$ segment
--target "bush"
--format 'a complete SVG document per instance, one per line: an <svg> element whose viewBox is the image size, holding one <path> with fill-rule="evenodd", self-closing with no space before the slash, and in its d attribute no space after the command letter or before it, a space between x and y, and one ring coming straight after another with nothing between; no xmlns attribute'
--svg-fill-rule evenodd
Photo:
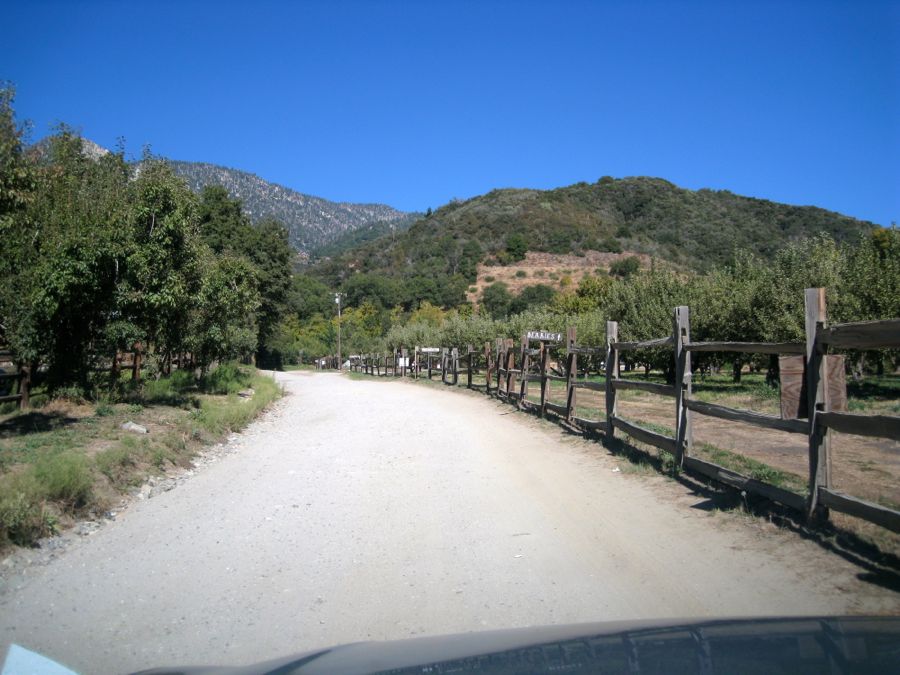
<svg viewBox="0 0 900 675"><path fill-rule="evenodd" d="M199 410L195 412L195 417L200 426L210 433L217 434L240 430L245 426L264 408L279 397L279 388L275 381L269 377L259 375L249 379L245 385L252 385L254 392L252 399L248 400L233 396L226 402L219 402L211 403L204 401Z"/></svg>
<svg viewBox="0 0 900 675"><path fill-rule="evenodd" d="M249 387L252 376L250 369L233 362L222 364L204 378L201 383L201 387L205 392L213 394L234 394Z"/></svg>
<svg viewBox="0 0 900 675"><path fill-rule="evenodd" d="M526 253L528 245L527 241L523 235L519 233L512 233L506 237L506 252L510 261L515 262L522 260L526 257Z"/></svg>
<svg viewBox="0 0 900 675"><path fill-rule="evenodd" d="M128 469L134 466L135 463L132 454L132 449L128 446L129 444L123 444L103 451L97 454L95 458L95 464L100 472L104 474L114 484L121 484L126 477Z"/></svg>
<svg viewBox="0 0 900 675"><path fill-rule="evenodd" d="M600 250L603 251L615 253L620 253L623 251L623 247L617 239L613 237L607 237L602 241Z"/></svg>
<svg viewBox="0 0 900 675"><path fill-rule="evenodd" d="M93 481L88 461L84 456L70 452L44 457L38 460L34 467L34 476L44 497L48 499L61 502L68 508L73 509L78 508L86 504L91 494Z"/></svg>
<svg viewBox="0 0 900 675"><path fill-rule="evenodd" d="M3 476L0 480L0 542L7 541L20 545L29 545L36 539L52 532L52 521L43 506L39 487L32 470L22 473Z"/></svg>
<svg viewBox="0 0 900 675"><path fill-rule="evenodd" d="M54 398L67 400L75 404L80 404L84 403L87 397L85 390L81 387L76 385L68 385L70 386L59 387L53 390L52 395L53 393Z"/></svg>
<svg viewBox="0 0 900 675"><path fill-rule="evenodd" d="M142 399L148 403L178 403L184 400L186 393L196 385L192 372L185 370L176 370L171 375L148 380L143 384Z"/></svg>
<svg viewBox="0 0 900 675"><path fill-rule="evenodd" d="M517 270L515 274L515 277L519 278L523 278L527 277L527 272L524 270Z"/></svg>
<svg viewBox="0 0 900 675"><path fill-rule="evenodd" d="M95 415L101 417L112 416L115 412L115 408L110 404L106 402L102 402L97 404L95 408Z"/></svg>
<svg viewBox="0 0 900 675"><path fill-rule="evenodd" d="M638 272L640 268L640 261L638 257L634 256L630 256L625 258L614 261L610 266L610 275L622 278L627 278Z"/></svg>

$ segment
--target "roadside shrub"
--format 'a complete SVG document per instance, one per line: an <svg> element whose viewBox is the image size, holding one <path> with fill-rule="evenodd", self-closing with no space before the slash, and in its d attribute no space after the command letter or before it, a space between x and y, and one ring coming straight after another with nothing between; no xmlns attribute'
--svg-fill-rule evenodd
<svg viewBox="0 0 900 675"><path fill-rule="evenodd" d="M205 392L213 394L234 394L248 387L253 376L248 368L243 368L237 363L230 362L222 364L204 378L201 383L201 387Z"/></svg>
<svg viewBox="0 0 900 675"><path fill-rule="evenodd" d="M106 476L112 483L117 485L123 482L127 474L127 470L135 465L131 449L126 444L122 444L103 451L97 454L94 459L95 464L100 472Z"/></svg>
<svg viewBox="0 0 900 675"><path fill-rule="evenodd" d="M236 396L230 396L226 402L203 402L199 410L194 413L195 418L202 428L211 433L218 434L239 430L246 426L259 412L273 401L278 398L280 392L277 383L269 377L258 375L245 384L252 386L254 390L254 394L251 400L242 399Z"/></svg>
<svg viewBox="0 0 900 675"><path fill-rule="evenodd" d="M185 398L185 394L196 384L192 372L185 370L176 370L171 375L147 380L143 385L142 400L148 403L176 403L181 401Z"/></svg>
<svg viewBox="0 0 900 675"><path fill-rule="evenodd" d="M524 270L517 270L515 274L516 278L523 278L527 277L527 272Z"/></svg>
<svg viewBox="0 0 900 675"><path fill-rule="evenodd" d="M640 259L634 255L614 261L610 266L609 274L616 277L627 278L638 272L640 268Z"/></svg>
<svg viewBox="0 0 900 675"><path fill-rule="evenodd" d="M115 410L114 406L106 402L101 402L103 403L98 403L95 407L95 415L102 417L110 416L114 414Z"/></svg>
<svg viewBox="0 0 900 675"><path fill-rule="evenodd" d="M31 470L22 473L3 476L0 480L0 545L6 541L20 545L29 545L35 540L52 532L52 520L44 509L38 484Z"/></svg>
<svg viewBox="0 0 900 675"><path fill-rule="evenodd" d="M85 390L81 387L76 385L71 385L57 388L52 393L54 398L67 400L74 404L80 404L84 403L87 397Z"/></svg>
<svg viewBox="0 0 900 675"><path fill-rule="evenodd" d="M92 483L92 478L88 460L82 455L69 452L65 452L60 454L44 457L38 460L34 467L34 475L45 498L58 501L68 508L72 509L80 507L86 504L91 495Z"/></svg>

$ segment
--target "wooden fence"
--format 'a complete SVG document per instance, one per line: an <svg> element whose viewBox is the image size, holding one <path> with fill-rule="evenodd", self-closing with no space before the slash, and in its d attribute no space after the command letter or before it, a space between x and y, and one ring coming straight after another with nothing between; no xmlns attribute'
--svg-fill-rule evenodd
<svg viewBox="0 0 900 675"><path fill-rule="evenodd" d="M351 370L376 376L424 378L439 376L445 384L459 385L481 390L542 417L551 416L578 430L601 434L606 439L614 439L619 432L671 454L675 466L795 509L811 520L827 520L830 509L870 521L900 533L900 511L834 490L831 471L832 431L900 440L900 416L862 415L832 409L839 389L829 380L836 377L843 360L829 363L831 349L875 349L900 347L900 319L827 326L824 289L807 289L805 296L805 341L784 343L733 342L691 342L689 307L674 308L671 333L654 339L631 342L620 341L618 322L607 322L605 346L579 346L575 329L570 327L565 335L530 330L519 342L502 338L485 343L482 350L455 347L400 349L392 353L359 355L350 359ZM809 480L806 495L754 478L694 455L691 418L696 414L807 436ZM691 355L696 352L718 352L780 355L785 368L802 366L802 389L793 393L802 400L796 415L777 416L700 401L693 397ZM671 398L674 430L671 436L623 419L617 412L617 393L626 390L639 390ZM675 367L674 385L620 378L620 355L642 349L672 349ZM579 389L602 391L605 395L605 410L597 410L597 419L575 415ZM604 378L601 382L576 379L579 356L604 357ZM551 382L565 382L565 404L553 403L548 396ZM539 386L539 402L527 400L532 382ZM484 384L474 384L472 375L484 373Z"/></svg>
<svg viewBox="0 0 900 675"><path fill-rule="evenodd" d="M0 349L0 403L17 401L21 410L28 409L35 377L40 378L40 371L18 359L14 353L5 349ZM144 347L141 343L136 343L130 352L117 352L113 358L97 364L92 368L92 372L108 372L113 381L117 380L123 371L130 371L132 381L139 381L146 363ZM174 369L195 368L195 358L191 352L180 352L169 355L161 365L162 371L168 374ZM9 382L15 383L12 387Z"/></svg>
<svg viewBox="0 0 900 675"><path fill-rule="evenodd" d="M29 405L32 376L30 366L19 362L13 353L3 350L0 354L0 370L0 403L18 401L20 409L26 409Z"/></svg>

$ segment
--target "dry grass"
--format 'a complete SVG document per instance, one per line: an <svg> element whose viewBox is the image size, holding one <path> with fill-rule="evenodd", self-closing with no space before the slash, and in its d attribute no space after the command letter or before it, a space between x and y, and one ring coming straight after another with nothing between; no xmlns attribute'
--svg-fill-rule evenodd
<svg viewBox="0 0 900 675"><path fill-rule="evenodd" d="M477 303L486 287L496 282L504 282L512 294L518 294L526 287L541 284L548 285L558 290L566 288L574 290L585 276L607 273L610 265L617 260L633 256L640 258L643 267L650 267L650 256L633 252L613 253L589 251L583 256L528 252L524 260L505 266L490 266L482 264L477 265L477 280L467 293L467 301ZM567 277L571 282L566 286L560 283Z"/></svg>

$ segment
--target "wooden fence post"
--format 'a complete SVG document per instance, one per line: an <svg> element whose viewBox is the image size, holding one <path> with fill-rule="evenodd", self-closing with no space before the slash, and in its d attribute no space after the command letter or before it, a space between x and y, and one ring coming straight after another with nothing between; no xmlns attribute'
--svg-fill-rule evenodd
<svg viewBox="0 0 900 675"><path fill-rule="evenodd" d="M830 445L831 435L829 429L818 422L817 416L819 412L828 412L826 393L827 389L827 373L823 351L817 339L817 333L820 327L824 328L826 320L825 288L820 288L805 289L805 310L807 405L809 428L808 432L809 444L809 491L807 513L808 519L826 521L828 517L828 509L818 504L818 486L831 488L830 453Z"/></svg>
<svg viewBox="0 0 900 675"><path fill-rule="evenodd" d="M499 397L500 392L502 372L501 374L501 368L505 367L505 356L503 349L504 342L503 338L495 338L495 352L496 356L495 361L497 377L497 381L496 390Z"/></svg>
<svg viewBox="0 0 900 675"><path fill-rule="evenodd" d="M474 346L468 343L467 348L467 388L472 389L473 368Z"/></svg>
<svg viewBox="0 0 900 675"><path fill-rule="evenodd" d="M492 356L493 354L490 341L486 341L483 347L485 362L485 391L487 395L491 395L491 383L493 371L493 365Z"/></svg>
<svg viewBox="0 0 900 675"><path fill-rule="evenodd" d="M515 343L513 339L510 338L505 340L504 345L506 357L507 378L506 379L506 389L507 399L511 398L511 394L515 391L516 385L516 379L515 375L512 371L515 367L515 350L514 352Z"/></svg>
<svg viewBox="0 0 900 675"><path fill-rule="evenodd" d="M19 406L20 410L24 410L28 408L29 404L31 384L31 378L32 370L30 365L21 364L19 368L18 393L20 394Z"/></svg>
<svg viewBox="0 0 900 675"><path fill-rule="evenodd" d="M110 383L114 388L118 383L120 375L120 358L118 348L116 348L113 352L111 369L110 372Z"/></svg>
<svg viewBox="0 0 900 675"><path fill-rule="evenodd" d="M549 356L548 342L540 341L540 348L540 411L539 413L542 418L546 416L546 410L548 387L549 381L547 377L547 367Z"/></svg>
<svg viewBox="0 0 900 675"><path fill-rule="evenodd" d="M566 417L567 421L571 421L574 416L576 401L575 377L577 369L577 354L574 350L577 345L577 336L575 326L567 327L567 376L566 385L567 389L566 404Z"/></svg>
<svg viewBox="0 0 900 675"><path fill-rule="evenodd" d="M141 356L143 345L139 341L133 345L132 381L139 381L141 378Z"/></svg>
<svg viewBox="0 0 900 675"><path fill-rule="evenodd" d="M618 341L618 324L614 321L607 321L606 328L607 356L605 366L605 396L606 418L606 433L609 440L615 438L615 428L612 422L617 413L616 398L616 391L612 381L618 378L619 363L618 358L618 351L613 344Z"/></svg>
<svg viewBox="0 0 900 675"><path fill-rule="evenodd" d="M681 468L685 452L689 454L692 446L691 411L687 409L684 403L686 394L689 399L692 392L691 373L691 359L690 352L685 348L685 344L690 342L689 308L685 306L679 306L674 309L673 327L675 358L675 402L676 424L675 466Z"/></svg>
<svg viewBox="0 0 900 675"><path fill-rule="evenodd" d="M521 354L520 359L521 381L519 391L519 400L517 404L517 408L524 409L526 405L525 400L528 393L528 373L530 366L530 358L528 352L529 340L528 342L527 332L523 332L521 339Z"/></svg>

